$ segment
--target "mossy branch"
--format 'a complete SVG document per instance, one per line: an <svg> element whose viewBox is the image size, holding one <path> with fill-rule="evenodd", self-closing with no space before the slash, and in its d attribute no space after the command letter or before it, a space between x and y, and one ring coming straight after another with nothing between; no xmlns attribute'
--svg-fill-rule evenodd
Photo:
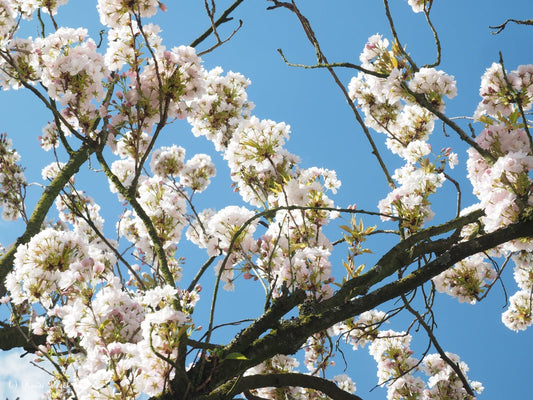
<svg viewBox="0 0 533 400"><path fill-rule="evenodd" d="M341 304L357 295L364 294L368 291L370 287L390 276L397 271L399 267L408 265L418 256L431 252L438 252L452 245L448 241L426 242L432 237L454 230L459 230L464 226L474 222L484 215L483 210L477 210L467 215L457 218L440 225L430 227L414 234L397 244L381 257L374 267L364 274L350 280L345 283L340 290L336 292L334 296L320 304L321 309L326 309ZM413 248L419 242L424 242L417 247ZM459 240L458 236L455 241Z"/></svg>
<svg viewBox="0 0 533 400"><path fill-rule="evenodd" d="M373 309L422 285L466 257L488 250L511 240L528 237L533 237L533 220L524 220L468 241L458 243L450 248L442 248L443 252L432 261L403 278L383 286L369 293L347 301L337 306L333 306L316 314L307 315L281 322L278 327L251 344L249 348L242 352L247 360L234 360L224 361L211 378L213 389L250 368L278 354L294 354L299 350L309 336L326 329L337 323ZM402 259L397 259L395 269L405 266Z"/></svg>
<svg viewBox="0 0 533 400"><path fill-rule="evenodd" d="M10 325L0 322L0 350L7 351L16 348L22 348L29 352L33 352L36 350L36 346L46 343L46 336L44 335L40 336L32 335L27 327Z"/></svg>
<svg viewBox="0 0 533 400"><path fill-rule="evenodd" d="M4 279L11 270L13 266L14 256L19 245L28 243L36 234L40 232L44 221L49 210L60 193L60 192L74 175L78 172L80 167L88 160L93 151L86 142L76 152L72 153L69 160L57 176L44 191L27 223L25 231L10 247L0 260L0 296L5 295Z"/></svg>

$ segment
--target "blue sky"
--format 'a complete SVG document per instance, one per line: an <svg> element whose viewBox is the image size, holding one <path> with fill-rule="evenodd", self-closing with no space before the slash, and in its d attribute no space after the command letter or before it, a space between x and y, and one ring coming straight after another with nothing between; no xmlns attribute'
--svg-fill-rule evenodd
<svg viewBox="0 0 533 400"><path fill-rule="evenodd" d="M275 49L281 48L291 62L314 65L314 52L294 16L282 9L266 11L267 2L262 0L245 0L235 13L235 19L243 19L243 27L229 43L204 57L204 66L209 69L219 65L225 70L240 72L252 81L247 95L256 105L255 116L290 123L293 133L286 148L301 157L303 167L317 166L335 169L344 184L334 199L341 206L357 203L359 208L376 211L378 201L387 195L388 188L363 136L341 94L325 70L304 70L286 66ZM499 35L492 35L488 26L502 23L506 18L525 19L532 15L533 3L529 0L439 0L435 0L432 15L443 46L443 60L440 68L456 78L459 96L446 103L448 116L471 116L477 105L480 77L485 69L498 60L501 50L508 71L531 62L533 27L511 25ZM525 399L531 397L528 385L533 333L528 331L517 334L504 327L499 318L506 301L502 291L497 287L489 298L475 306L460 304L444 295L438 296L436 304L438 328L436 333L445 349L458 354L470 367L469 378L481 381L486 389L481 399L495 400L505 398ZM378 1L348 0L322 1L300 1L303 13L308 17L330 62L358 62L359 55L368 37L378 32L390 38L382 3ZM42 183L39 169L52 161L52 155L43 153L39 148L37 137L50 117L26 92L0 92L0 132L8 132L28 169L28 180ZM189 43L209 26L202 1L167 1L168 12L159 14L150 21L161 25L167 48ZM395 0L392 9L401 41L420 66L432 62L435 55L431 34L425 24L423 15L411 12L406 0ZM37 378L22 377L25 363L14 356L14 352L0 353L0 365L10 365L10 375L0 371L0 398L21 396L22 400L37 398L20 390L41 391ZM262 307L262 289L258 286L224 294L223 303L232 307L218 307L219 322L257 316ZM347 372L351 374L358 387L357 394L366 400L383 399L387 395L381 388L368 393L377 382L375 365L364 349L358 353L346 352ZM59 23L73 27L87 26L95 39L100 29L94 1L73 0L59 11ZM218 175L210 189L197 198L202 207L223 207L238 201L229 189L230 182L220 162ZM172 126L162 138L162 144L173 143L186 147L189 157L199 151L217 156L205 140L193 138L186 124ZM460 165L453 173L463 184L464 206L475 203L470 185L465 179L466 150L453 137L447 138L436 128L433 146L452 147L459 155ZM80 184L92 195L106 202L105 218L110 221L108 228L112 231L113 212L120 212L120 204L100 190L108 185L92 176L80 177ZM0 226L0 242L6 246L14 239L22 226L1 221ZM445 219L453 216L452 197L435 198L435 211ZM419 334L412 346L423 351L428 341ZM355 71L339 70L340 79L347 84ZM514 293L516 286L509 273L505 281L509 295ZM202 263L205 259L192 252L187 255L192 265ZM391 166L400 166L400 160L393 156L386 156ZM375 134L375 138L381 149L385 149L383 136ZM405 329L399 320L390 324L390 329ZM230 33L236 25L235 20L220 31ZM376 258L384 247L383 243L370 243L376 247ZM232 1L219 1L219 11ZM37 32L33 26L26 31L31 35ZM337 357L339 369L343 368L342 358ZM200 305L197 314L208 308ZM181 251L191 251L185 243ZM221 339L232 332L221 332ZM205 291L204 302L211 296ZM369 219L368 224L378 223Z"/></svg>

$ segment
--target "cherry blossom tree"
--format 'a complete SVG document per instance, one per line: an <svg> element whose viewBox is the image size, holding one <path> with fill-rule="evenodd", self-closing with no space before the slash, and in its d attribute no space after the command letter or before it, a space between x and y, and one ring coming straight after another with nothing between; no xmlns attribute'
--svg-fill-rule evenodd
<svg viewBox="0 0 533 400"><path fill-rule="evenodd" d="M432 0L409 0L404 6L425 17L438 55L433 63L419 66L400 39L387 0L383 4L392 34L370 36L357 62L328 62L310 22L294 1L265 0L265 7L292 15L305 34L317 59L313 65L294 64L279 50L288 68L321 69L332 77L368 144L390 192L371 211L333 201L341 185L334 170L303 166L298 156L285 149L291 131L287 123L258 118L246 91L251 82L240 73L205 68L202 58L239 34L240 25L230 17L244 0L238 0L220 12L214 0L204 2L210 27L191 44L165 43L151 17L168 9L158 0L98 0L96 5L103 29L100 37L90 37L86 29L58 26L57 16L68 1L0 0L0 84L3 90L24 90L39 100L52 116L38 140L53 161L42 169L43 186L26 181L24 163L16 150L18 135L0 134L0 198L3 219L24 224L24 233L5 246L0 261L2 307L8 309L11 317L0 324L0 349L22 348L48 363L51 377L47 396L52 399L136 399L145 396L161 399L364 399L356 390L357 376L331 373L335 355L366 348L377 364L377 384L386 387L388 399L473 399L484 390L482 383L469 379L467 363L441 346L435 334L434 298L443 293L472 304L481 301L505 274L513 274L519 290L511 296L501 321L511 330L520 331L532 324L533 272L533 194L532 190L533 148L529 118L533 97L533 65L522 65L508 71L501 56L481 77L479 105L469 124L446 115L446 101L457 94L456 78L439 69L442 45L432 22ZM261 289L262 311L251 320L235 321L236 335L222 342L214 340L222 290L239 297L250 284ZM210 154L189 154L177 138L169 145L161 145L162 132L184 125L194 136L206 138L227 165L217 169ZM227 173L240 200L217 208L200 208L198 199L215 178L217 171ZM101 187L88 189L77 182L81 173L105 176L121 212L103 221L104 205L94 200ZM459 162L453 148L437 150L430 145L437 135L447 135L469 151L466 170L453 169ZM456 200L437 222L431 199L452 188ZM470 180L478 204L464 207L459 174ZM414 334L428 337L431 346L419 355L410 346ZM377 255L368 244L377 236L391 247ZM397 330L388 324L403 314L412 322ZM336 72L341 68L353 71L351 81L343 83ZM194 257L183 258L184 241L197 248ZM207 317L194 312L201 302L210 304ZM392 172L389 152L403 164ZM509 21L528 26L530 21L509 20L494 29L503 31ZM34 38L22 34L25 25L40 33ZM226 37L219 28L233 24ZM38 202L30 201L30 193L37 193ZM201 288L214 281L209 291Z"/></svg>

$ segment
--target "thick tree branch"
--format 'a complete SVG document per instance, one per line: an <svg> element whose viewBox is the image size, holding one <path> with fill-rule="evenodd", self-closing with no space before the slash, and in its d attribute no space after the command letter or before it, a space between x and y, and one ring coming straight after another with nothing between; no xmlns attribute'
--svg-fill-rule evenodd
<svg viewBox="0 0 533 400"><path fill-rule="evenodd" d="M434 260L403 278L383 286L363 296L347 301L341 305L332 307L319 314L307 315L288 321L281 322L279 327L254 342L247 350L242 352L248 360L228 360L220 363L211 379L213 389L250 368L278 354L293 354L299 350L308 337L337 323L375 308L382 304L414 289L422 285L466 257L488 250L511 240L528 237L533 237L533 220L525 220L465 242L461 242L448 249L443 249L443 253ZM396 270L403 266L402 259L397 259Z"/></svg>
<svg viewBox="0 0 533 400"><path fill-rule="evenodd" d="M0 322L0 349L5 351L17 348L22 348L29 352L36 352L36 346L46 343L46 336L35 336L30 333L27 327L10 325Z"/></svg>
<svg viewBox="0 0 533 400"><path fill-rule="evenodd" d="M231 255L234 250L234 246L236 241L252 222L263 217L267 218L273 216L278 210L320 210L336 212L357 213L369 215L385 215L378 213L369 211L347 208L345 209L329 207L314 207L306 206L291 205L287 206L281 206L273 208L257 213L246 221L236 232L233 236L230 243L225 257L221 264L220 271L218 275L213 297L209 327L210 332L213 322L214 312L216 304L216 294L221 275L227 264Z"/></svg>
<svg viewBox="0 0 533 400"><path fill-rule="evenodd" d="M373 268L366 273L348 281L329 299L319 304L320 309L325 310L343 303L347 300L359 295L366 293L370 287L395 273L400 267L409 265L415 258L423 254L431 252L441 252L449 247L450 243L447 241L427 242L431 237L443 234L452 231L457 231L466 225L476 221L485 213L481 210L477 210L465 216L459 217L440 225L431 227L416 233L397 244L393 248L383 255ZM414 248L415 244L422 242L420 246ZM458 236L455 241L459 240Z"/></svg>
<svg viewBox="0 0 533 400"><path fill-rule="evenodd" d="M252 324L246 328L235 337L224 350L224 354L229 354L235 352L242 353L247 348L265 332L276 327L282 317L299 304L303 302L306 297L304 290L298 290L293 293L287 294L275 300L272 306L259 318Z"/></svg>
<svg viewBox="0 0 533 400"><path fill-rule="evenodd" d="M334 400L362 400L359 396L351 394L341 389L333 382L329 380L315 376L297 373L282 373L280 374L270 374L246 376L230 381L225 385L211 394L206 396L200 397L201 400L220 400L229 399L236 394L253 389L268 387L274 387L278 388L289 387L299 387L313 389L321 392Z"/></svg>

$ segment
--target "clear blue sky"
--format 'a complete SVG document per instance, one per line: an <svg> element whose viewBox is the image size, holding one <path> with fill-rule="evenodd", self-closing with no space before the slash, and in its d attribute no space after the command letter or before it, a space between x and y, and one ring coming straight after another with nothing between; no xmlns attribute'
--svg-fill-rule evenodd
<svg viewBox="0 0 533 400"><path fill-rule="evenodd" d="M241 73L253 81L247 95L256 105L254 115L290 124L293 132L287 148L301 157L303 165L335 169L344 184L335 198L337 205L357 204L359 208L376 211L378 201L387 195L388 188L363 136L341 94L325 70L303 70L286 66L275 49L281 48L289 60L296 63L314 64L314 53L294 16L284 9L266 11L267 2L262 0L245 0L233 15L244 22L243 28L229 43L204 57L204 66L209 69L216 66ZM525 19L533 17L532 0L435 0L432 15L443 46L443 60L440 68L457 79L458 96L447 103L447 115L452 116L471 116L477 105L480 76L502 53L508 70L532 62L533 27L511 25L498 36L492 35L488 26L502 23L506 18ZM504 327L500 320L506 298L499 287L486 300L475 306L460 304L444 295L438 296L436 306L438 327L436 334L445 349L458 354L470 367L469 377L484 383L485 391L479 398L490 400L532 398L529 386L533 334L531 330L517 334ZM378 32L390 38L382 3L378 1L337 0L333 1L302 0L302 11L309 18L329 62L358 62L358 57L368 37ZM0 132L8 131L28 168L27 175L30 181L41 182L40 168L52 161L52 155L41 152L37 140L42 128L51 117L25 92L0 92ZM161 25L167 48L189 43L209 26L201 1L167 1L168 13L159 13L153 22ZM433 62L435 54L432 37L421 14L412 14L406 0L393 0L392 10L400 38L419 65ZM357 394L367 400L385 399L386 393L382 388L367 393L377 382L375 364L364 349L358 353L347 352L348 372L357 384ZM224 304L234 304L229 310L219 306L217 315L220 322L257 316L262 307L262 289L258 286L223 295ZM100 29L94 1L71 0L67 7L60 8L59 23L73 27L87 26L96 41ZM238 201L229 191L229 178L224 175L224 166L220 162L217 177L209 190L197 199L202 207L222 207ZM215 155L206 141L193 138L186 124L172 126L162 138L162 144L174 143L186 147L189 157L199 150ZM436 127L434 147L452 146L459 155L460 164L453 175L463 182L464 206L475 203L470 184L464 180L466 156L464 149L454 138L446 138ZM120 211L120 204L99 190L108 184L81 176L80 183L92 196L105 200L108 207L104 213L110 233L113 226L113 212ZM21 226L0 222L0 242L7 247ZM434 211L444 213L442 218L453 217L452 197L435 200ZM10 380L0 371L0 398L17 394L8 384ZM412 343L416 350L424 350L428 340L420 334ZM505 281L509 295L514 293L516 286L509 273ZM344 83L348 83L355 70L342 70L339 74ZM191 266L203 263L204 258L195 259L196 253L191 253L188 260ZM399 320L390 324L390 329L406 329ZM222 32L232 32L235 22L226 25ZM376 141L384 150L383 137L375 135ZM391 155L390 164L399 166L399 160ZM220 11L232 1L219 1ZM203 300L206 304L210 296L206 289ZM198 307L197 314L207 309L206 305ZM0 366L7 356L0 352ZM337 364L343 369L342 359L338 355ZM35 35L33 26L28 32ZM184 244L182 252L190 248Z"/></svg>

